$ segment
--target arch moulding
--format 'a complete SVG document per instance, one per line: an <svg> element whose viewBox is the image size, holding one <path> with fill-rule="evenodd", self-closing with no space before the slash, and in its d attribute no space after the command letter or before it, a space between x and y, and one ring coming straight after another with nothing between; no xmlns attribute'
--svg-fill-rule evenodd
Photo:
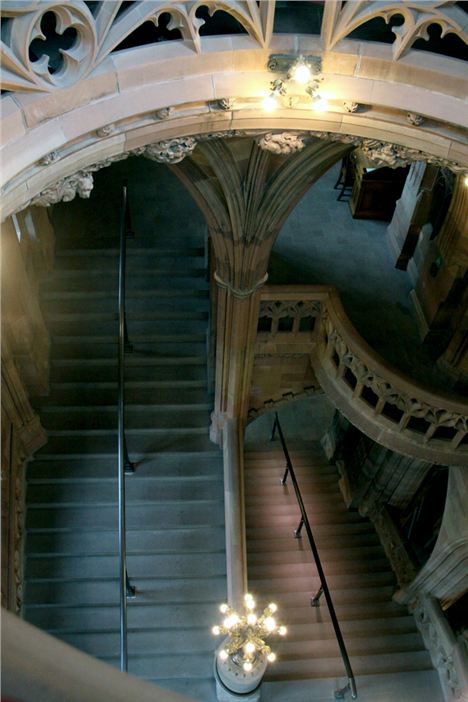
<svg viewBox="0 0 468 702"><path fill-rule="evenodd" d="M201 53L194 53L185 41L136 48L111 54L88 76L73 85L48 92L13 92L2 96L2 166L3 218L23 208L46 189L71 176L90 173L132 153L141 153L148 145L184 137L244 135L291 131L306 135L376 145L386 160L433 160L461 172L468 171L467 111L464 97L467 93L468 81L458 61L415 51L398 62L394 62L390 47L373 43L342 42L333 52L323 52L318 38L293 35L274 35L268 48L261 48L249 37L241 36L203 37ZM269 54L279 52L296 55L299 51L322 56L324 84L331 98L327 113L313 113L309 104L301 101L271 114L262 109L262 99L268 92L272 74L267 68ZM86 198L92 180L57 198L70 200L76 192ZM169 154L159 160L175 163L173 142L168 146ZM423 122L408 119L408 113L425 115ZM362 108L350 112L350 101Z"/></svg>

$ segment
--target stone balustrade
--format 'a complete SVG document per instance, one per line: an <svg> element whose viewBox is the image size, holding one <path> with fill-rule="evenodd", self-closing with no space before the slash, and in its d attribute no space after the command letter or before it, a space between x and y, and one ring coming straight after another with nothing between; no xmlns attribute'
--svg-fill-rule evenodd
<svg viewBox="0 0 468 702"><path fill-rule="evenodd" d="M322 389L343 414L362 431L379 443L398 452L443 465L468 465L468 403L444 395L421 385L391 366L374 351L358 333L346 315L336 290L330 286L268 286L262 291L257 338L256 355L266 351L271 355L297 352L308 353L313 371Z"/></svg>

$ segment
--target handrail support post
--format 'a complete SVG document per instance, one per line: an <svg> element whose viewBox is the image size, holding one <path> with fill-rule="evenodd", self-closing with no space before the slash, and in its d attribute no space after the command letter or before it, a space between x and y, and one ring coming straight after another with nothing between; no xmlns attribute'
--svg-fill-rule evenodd
<svg viewBox="0 0 468 702"><path fill-rule="evenodd" d="M281 483L284 487L286 484L289 472L289 465L287 465L283 476L281 480Z"/></svg>
<svg viewBox="0 0 468 702"><path fill-rule="evenodd" d="M301 516L301 519L297 528L294 532L294 537L297 538L301 538L301 531L304 524L304 520Z"/></svg>
<svg viewBox="0 0 468 702"><path fill-rule="evenodd" d="M323 586L320 586L319 590L317 592L311 600L311 606L314 607L319 607L320 605L320 599L323 593Z"/></svg>
<svg viewBox="0 0 468 702"><path fill-rule="evenodd" d="M124 471L126 475L130 475L134 474L135 470L135 463L130 460L127 447L126 439L124 433Z"/></svg>
<svg viewBox="0 0 468 702"><path fill-rule="evenodd" d="M342 688L335 690L334 695L335 699L344 699L347 692L351 692L351 699L357 699L357 691L354 678L349 678L347 684Z"/></svg>
<svg viewBox="0 0 468 702"><path fill-rule="evenodd" d="M136 587L132 585L127 572L126 570L125 577L126 591L126 595L127 599L132 599L136 598Z"/></svg>

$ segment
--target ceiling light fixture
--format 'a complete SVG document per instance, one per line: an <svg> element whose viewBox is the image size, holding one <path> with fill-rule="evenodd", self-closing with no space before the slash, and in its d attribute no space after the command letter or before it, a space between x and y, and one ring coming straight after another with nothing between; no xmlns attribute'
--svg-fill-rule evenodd
<svg viewBox="0 0 468 702"><path fill-rule="evenodd" d="M328 110L328 102L319 92L320 85L323 80L321 73L322 67L321 58L316 56L301 56L297 57L288 55L278 54L270 56L268 64L268 69L273 72L283 74L284 77L275 79L271 84L271 93L263 100L263 106L266 111L272 111L280 106L280 97L288 93L290 106L296 102L291 94L291 90L296 90L295 98L299 99L295 85L303 86L305 93L310 96L312 109L322 112Z"/></svg>
<svg viewBox="0 0 468 702"><path fill-rule="evenodd" d="M225 661L230 657L232 661L246 672L250 672L260 659L266 659L270 662L276 661L276 656L265 642L266 638L274 634L285 636L287 632L286 626L278 626L276 619L272 616L277 610L276 603L270 603L263 611L262 615L258 615L253 612L256 605L254 598L249 592L244 597L245 614L240 615L225 603L220 606L220 612L226 616L221 625L215 625L212 629L213 635L225 634L227 637L218 653L219 660Z"/></svg>

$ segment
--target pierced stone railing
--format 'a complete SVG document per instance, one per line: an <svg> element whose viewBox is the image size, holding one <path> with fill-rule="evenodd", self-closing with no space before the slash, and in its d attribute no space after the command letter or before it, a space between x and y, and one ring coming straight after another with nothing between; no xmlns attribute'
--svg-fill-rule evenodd
<svg viewBox="0 0 468 702"><path fill-rule="evenodd" d="M171 0L136 0L130 4L121 1L88 3L83 0L69 0L53 3L4 0L2 4L2 37L3 89L14 91L52 91L72 86L90 74L112 54L119 51L123 42L135 46L146 43L137 32L145 22L153 22L155 26L153 47L158 54L168 41L182 41L194 55L204 53L207 34L232 34L232 24L234 19L239 30L261 49L270 47L275 31L281 33L285 20L285 8L276 5L275 0L258 3L234 0L175 3ZM434 24L441 28L442 35L455 34L463 43L468 41L466 13L458 4L448 0L421 3L410 0L383 3L379 1L343 3L336 0L323 5L310 3L305 23L304 15L293 7L287 8L287 24L289 33L320 35L320 44L327 53L340 50L341 41L363 46L362 37L355 37L355 32L365 25L366 42L388 45L388 39L371 21L381 18L388 23L394 38L390 43L392 60L397 61L415 51L412 46L423 38L426 50L446 53L453 61L453 51L433 40L427 29ZM232 16L225 30L213 21L212 16L218 10ZM169 25L159 21L163 16L170 17Z"/></svg>
<svg viewBox="0 0 468 702"><path fill-rule="evenodd" d="M374 440L393 450L444 465L468 465L468 403L425 387L394 368L378 355L358 333L346 315L336 290L330 286L268 286L262 291L257 339L263 346L273 349L272 339L281 342L281 348L300 344L303 353L306 344L314 372L322 388L330 399L351 422Z"/></svg>

